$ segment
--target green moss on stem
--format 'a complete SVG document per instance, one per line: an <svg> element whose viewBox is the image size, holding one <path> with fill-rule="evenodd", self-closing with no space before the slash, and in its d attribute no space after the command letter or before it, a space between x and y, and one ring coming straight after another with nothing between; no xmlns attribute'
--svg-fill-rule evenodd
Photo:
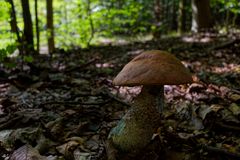
<svg viewBox="0 0 240 160"><path fill-rule="evenodd" d="M161 99L163 94L161 88L164 86L144 86L140 94L136 97L134 101L133 106L119 122L117 126L111 130L110 135L109 133L109 138L112 138L113 143L116 147L122 151L127 152L136 152L143 148L151 141L152 137L156 130L159 126L160 122L160 114L158 111L160 107L158 106L163 104L163 100Z"/></svg>

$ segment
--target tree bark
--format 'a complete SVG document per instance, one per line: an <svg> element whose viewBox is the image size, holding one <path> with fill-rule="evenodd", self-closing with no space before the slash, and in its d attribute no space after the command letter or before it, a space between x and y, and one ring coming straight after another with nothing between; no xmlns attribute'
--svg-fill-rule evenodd
<svg viewBox="0 0 240 160"><path fill-rule="evenodd" d="M170 3L172 3L168 0L165 0L164 5L164 10L165 10L164 14L165 12L164 17L163 23L165 24L162 24L166 27L164 29L166 32L167 34L170 30L170 27L172 26L170 26L172 14L171 16L171 8Z"/></svg>
<svg viewBox="0 0 240 160"><path fill-rule="evenodd" d="M66 25L65 23L66 27L66 30L65 28L66 34L70 34L67 32L69 32L69 28L68 24L69 26L68 17L68 8L67 10L68 5L66 1L65 3L66 3L64 6L64 17Z"/></svg>
<svg viewBox="0 0 240 160"><path fill-rule="evenodd" d="M10 22L11 30L13 33L16 33L18 45L17 44L19 51L20 55L23 55L22 42L22 40L20 36L17 24L16 14L14 5L13 0L6 0L9 4L10 2L11 7L10 14L11 14L11 18Z"/></svg>
<svg viewBox="0 0 240 160"><path fill-rule="evenodd" d="M53 0L46 0L47 8L47 29L48 35L47 33L48 45L48 50L50 54L52 54L55 48L54 45L55 47L54 42L54 33L53 18Z"/></svg>
<svg viewBox="0 0 240 160"><path fill-rule="evenodd" d="M94 37L94 31L95 33L94 25L92 17L91 8L91 1L89 0L87 0L87 15L89 19L90 29L91 30L90 37L88 40L87 45L87 47L89 47L91 42Z"/></svg>
<svg viewBox="0 0 240 160"><path fill-rule="evenodd" d="M192 26L191 30L195 32L198 32L205 29L211 29L213 25L213 21L211 16L210 1L211 0L192 0Z"/></svg>
<svg viewBox="0 0 240 160"><path fill-rule="evenodd" d="M17 33L18 31L17 22L16 18L16 14L14 5L13 0L6 0L6 2L10 3L11 7L10 13L11 17L10 21L11 31L15 33ZM18 32L17 38L19 35L19 34Z"/></svg>
<svg viewBox="0 0 240 160"><path fill-rule="evenodd" d="M176 13L177 7L177 3L174 1L170 2L172 3L171 6L171 17L170 26L171 30L177 30L177 11Z"/></svg>
<svg viewBox="0 0 240 160"><path fill-rule="evenodd" d="M24 25L23 42L24 43L26 43L26 45L24 45L25 49L27 52L27 54L29 54L34 51L34 47L33 32L33 27L32 23L30 10L29 5L29 1L27 0L21 0L22 4L23 13Z"/></svg>
<svg viewBox="0 0 240 160"><path fill-rule="evenodd" d="M186 11L185 7L186 3L186 0L179 0L178 16L178 33L181 35L185 30L186 32Z"/></svg>
<svg viewBox="0 0 240 160"><path fill-rule="evenodd" d="M155 25L156 29L155 29L153 34L154 36L154 38L160 38L161 36L161 28L162 20L161 22L162 18L162 7L161 0L155 0L154 5L154 11L155 21Z"/></svg>
<svg viewBox="0 0 240 160"><path fill-rule="evenodd" d="M39 27L38 12L38 4L37 0L35 0L35 7L34 5L35 13L35 20L36 24L35 22L36 33L37 45L37 52L39 55L40 45L40 36Z"/></svg>

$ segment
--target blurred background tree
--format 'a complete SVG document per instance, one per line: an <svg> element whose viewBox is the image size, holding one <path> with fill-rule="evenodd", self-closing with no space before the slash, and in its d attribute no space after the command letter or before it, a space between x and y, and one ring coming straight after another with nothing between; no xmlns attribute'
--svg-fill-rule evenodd
<svg viewBox="0 0 240 160"><path fill-rule="evenodd" d="M238 31L240 23L240 2L237 0L197 0L188 1L184 0L174 0L170 1L164 0L151 0L147 1L141 0L54 0L50 1L22 0L20 1L6 0L0 2L0 26L1 30L0 39L1 40L0 47L2 57L12 53L17 46L19 51L27 55L39 52L39 48L49 48L49 52L53 52L55 47L64 49L78 47L84 48L94 44L96 45L110 39L126 38L130 40L136 39L140 40L144 39L159 38L166 36L170 36L195 32L205 31L210 29L218 32L225 33L232 31Z"/></svg>

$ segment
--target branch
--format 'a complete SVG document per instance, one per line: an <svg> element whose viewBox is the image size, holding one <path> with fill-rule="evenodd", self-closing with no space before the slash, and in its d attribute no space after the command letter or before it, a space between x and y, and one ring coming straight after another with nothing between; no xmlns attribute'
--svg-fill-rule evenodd
<svg viewBox="0 0 240 160"><path fill-rule="evenodd" d="M131 107L131 105L125 102L118 98L114 95L108 91L105 91L103 94L107 96L113 100L128 107Z"/></svg>
<svg viewBox="0 0 240 160"><path fill-rule="evenodd" d="M117 158L116 157L118 152L116 148L113 146L112 141L113 140L110 139L106 140L106 143L104 143L105 149L106 147L107 159L110 160L117 160Z"/></svg>
<svg viewBox="0 0 240 160"><path fill-rule="evenodd" d="M69 105L103 105L110 102L110 100L105 100L107 101L97 102L86 102L72 101L51 101L42 103L39 105L46 105L53 104L64 105L68 104Z"/></svg>
<svg viewBox="0 0 240 160"><path fill-rule="evenodd" d="M228 156L233 157L239 159L240 159L240 153L235 153L228 151L228 150L215 147L209 146L202 144L199 146L206 150L210 152L214 152L227 155Z"/></svg>
<svg viewBox="0 0 240 160"><path fill-rule="evenodd" d="M240 39L232 39L234 40L230 40L226 42L220 43L222 44L216 45L214 46L209 48L208 51L216 50L225 48L229 47L235 43L240 43Z"/></svg>
<svg viewBox="0 0 240 160"><path fill-rule="evenodd" d="M92 59L86 63L79 66L76 66L65 70L64 72L66 73L78 70L83 70L81 69L85 68L90 65L98 61L99 59L100 58L96 58Z"/></svg>

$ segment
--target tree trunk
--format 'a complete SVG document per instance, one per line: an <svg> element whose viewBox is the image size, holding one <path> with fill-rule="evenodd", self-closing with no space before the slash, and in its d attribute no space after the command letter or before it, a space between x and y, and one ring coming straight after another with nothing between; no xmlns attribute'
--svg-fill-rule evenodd
<svg viewBox="0 0 240 160"><path fill-rule="evenodd" d="M236 14L234 18L235 24L235 25L239 27L240 25L240 15L238 14Z"/></svg>
<svg viewBox="0 0 240 160"><path fill-rule="evenodd" d="M186 31L192 30L191 29L192 21L192 17L191 10L190 12L187 8L191 7L191 1L187 0L185 1L186 3L186 11L185 9L186 15L185 14L186 19L185 23L186 23L185 27Z"/></svg>
<svg viewBox="0 0 240 160"><path fill-rule="evenodd" d="M10 3L11 7L10 13L11 17L10 23L11 29L12 32L17 33L18 31L17 23L16 19L16 15L15 8L13 2L13 0L6 0L6 2ZM19 32L17 36L18 38L19 34Z"/></svg>
<svg viewBox="0 0 240 160"><path fill-rule="evenodd" d="M48 35L47 33L48 41L48 50L50 54L52 54L55 48L54 45L54 33L53 18L53 0L46 0L47 8L47 29Z"/></svg>
<svg viewBox="0 0 240 160"><path fill-rule="evenodd" d="M161 30L162 20L161 22L162 18L162 9L161 0L155 0L154 5L154 11L155 21L155 25L156 29L153 31L154 38L160 38L161 36Z"/></svg>
<svg viewBox="0 0 240 160"><path fill-rule="evenodd" d="M27 0L21 0L22 4L23 13L24 25L23 42L23 43L27 43L24 45L26 52L27 50L27 54L29 54L34 51L34 47L33 32L33 27L32 23L30 10L29 5L29 1Z"/></svg>
<svg viewBox="0 0 240 160"><path fill-rule="evenodd" d="M89 40L88 38L87 47L89 47L91 42L94 37L94 33L95 31L92 17L91 6L91 1L89 0L87 0L87 15L89 19L91 33L89 34L91 34Z"/></svg>
<svg viewBox="0 0 240 160"><path fill-rule="evenodd" d="M64 16L66 28L65 30L67 35L68 33L69 35L68 31L69 33L69 28L68 24L69 26L68 17L68 11L67 6L68 8L68 4L69 3L65 2L64 9Z"/></svg>
<svg viewBox="0 0 240 160"><path fill-rule="evenodd" d="M185 30L186 32L186 11L185 7L186 3L186 0L179 0L178 16L178 33L181 35Z"/></svg>
<svg viewBox="0 0 240 160"><path fill-rule="evenodd" d="M230 15L230 11L228 9L226 12L225 25L227 34L229 31L229 23Z"/></svg>
<svg viewBox="0 0 240 160"><path fill-rule="evenodd" d="M209 29L212 28L213 24L212 18L211 15L210 4L210 0L192 0L192 26L191 30L195 32L198 32L205 29Z"/></svg>
<svg viewBox="0 0 240 160"><path fill-rule="evenodd" d="M171 30L177 30L177 14L176 9L177 11L177 5L175 1L172 1L171 4L171 17L170 26Z"/></svg>
<svg viewBox="0 0 240 160"><path fill-rule="evenodd" d="M14 5L13 0L6 0L9 4L10 2L11 7L10 14L11 14L11 18L10 22L11 30L13 33L16 33L17 38L17 42L20 44L17 45L19 50L20 55L23 55L22 42L22 40L20 36L17 24L16 14Z"/></svg>
<svg viewBox="0 0 240 160"><path fill-rule="evenodd" d="M37 46L37 52L39 55L40 43L40 36L39 27L38 12L38 4L37 0L35 0L35 8L34 6L35 12L35 19L36 23L35 24L36 32Z"/></svg>
<svg viewBox="0 0 240 160"><path fill-rule="evenodd" d="M165 18L163 26L164 24L165 28L164 29L166 32L167 33L170 31L172 15L171 14L171 7L170 3L172 3L168 0L166 0L164 4L166 6L164 7L165 11L164 20Z"/></svg>

